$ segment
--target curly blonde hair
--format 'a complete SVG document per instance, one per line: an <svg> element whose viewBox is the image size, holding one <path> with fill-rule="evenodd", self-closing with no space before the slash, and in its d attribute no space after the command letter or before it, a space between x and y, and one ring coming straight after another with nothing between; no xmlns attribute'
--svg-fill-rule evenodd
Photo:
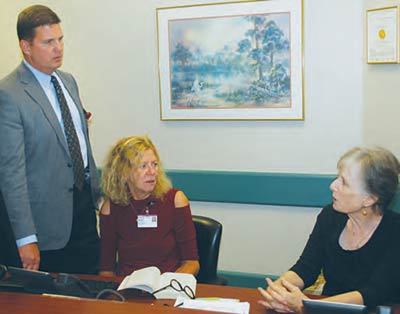
<svg viewBox="0 0 400 314"><path fill-rule="evenodd" d="M106 163L103 169L102 175L101 186L104 194L111 199L114 203L128 205L130 201L131 196L128 184L130 178L130 174L133 170L137 169L145 151L152 150L158 162L158 174L155 187L151 195L162 199L165 194L171 187L171 182L165 173L161 163L159 155L154 145L148 136L133 136L120 139L111 149L106 159Z"/></svg>

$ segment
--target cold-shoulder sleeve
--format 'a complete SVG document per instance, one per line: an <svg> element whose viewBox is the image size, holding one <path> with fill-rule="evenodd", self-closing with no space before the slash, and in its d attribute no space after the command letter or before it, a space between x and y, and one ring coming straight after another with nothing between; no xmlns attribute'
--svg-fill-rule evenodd
<svg viewBox="0 0 400 314"><path fill-rule="evenodd" d="M116 227L116 216L114 212L111 207L109 215L100 214L100 267L99 265L100 271L115 271L116 257L117 244Z"/></svg>
<svg viewBox="0 0 400 314"><path fill-rule="evenodd" d="M178 208L175 208L174 223L174 231L180 256L182 260L198 260L198 254L196 236L195 228L193 223L191 214L190 205Z"/></svg>

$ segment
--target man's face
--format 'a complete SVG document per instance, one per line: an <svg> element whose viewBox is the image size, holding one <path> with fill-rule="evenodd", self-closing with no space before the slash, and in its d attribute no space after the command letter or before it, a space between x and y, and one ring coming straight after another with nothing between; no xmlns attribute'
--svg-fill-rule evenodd
<svg viewBox="0 0 400 314"><path fill-rule="evenodd" d="M63 33L60 24L53 24L51 25L46 25L40 26L35 29L35 35L32 41L22 40L20 42L21 49L27 62L35 68L40 71L50 75L58 68L62 65L63 57L63 50L64 46L63 39Z"/></svg>

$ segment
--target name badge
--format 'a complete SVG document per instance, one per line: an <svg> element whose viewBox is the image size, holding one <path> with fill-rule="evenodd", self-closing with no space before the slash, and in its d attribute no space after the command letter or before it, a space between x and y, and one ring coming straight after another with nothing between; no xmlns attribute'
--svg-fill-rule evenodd
<svg viewBox="0 0 400 314"><path fill-rule="evenodd" d="M140 228L157 228L157 223L158 219L157 215L138 215L137 218L137 227Z"/></svg>

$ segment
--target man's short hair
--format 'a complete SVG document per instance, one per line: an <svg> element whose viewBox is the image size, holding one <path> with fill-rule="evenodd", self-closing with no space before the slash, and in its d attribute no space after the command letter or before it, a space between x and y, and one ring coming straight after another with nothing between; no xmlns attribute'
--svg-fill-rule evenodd
<svg viewBox="0 0 400 314"><path fill-rule="evenodd" d="M29 41L33 41L35 34L35 28L40 26L47 25L51 25L60 23L61 21L57 14L47 7L42 5L34 5L24 9L18 16L17 25L17 29L18 39L21 40L23 39Z"/></svg>

